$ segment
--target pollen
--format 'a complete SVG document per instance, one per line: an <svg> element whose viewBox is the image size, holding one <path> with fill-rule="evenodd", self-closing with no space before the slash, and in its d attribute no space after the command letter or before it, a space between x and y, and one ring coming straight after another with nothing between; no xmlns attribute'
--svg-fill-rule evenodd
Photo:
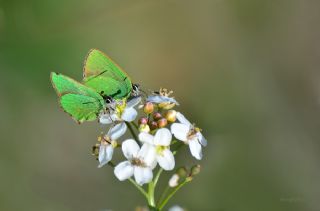
<svg viewBox="0 0 320 211"><path fill-rule="evenodd" d="M118 116L121 117L121 116L124 111L126 107L126 101L124 98L122 101L118 101L115 109Z"/></svg>
<svg viewBox="0 0 320 211"><path fill-rule="evenodd" d="M164 88L160 88L159 93L161 96L169 97L172 93L173 95L173 91L171 90L169 91L168 89Z"/></svg>
<svg viewBox="0 0 320 211"><path fill-rule="evenodd" d="M146 167L146 164L141 160L137 158L133 158L131 161L132 165L134 165L142 167Z"/></svg>
<svg viewBox="0 0 320 211"><path fill-rule="evenodd" d="M187 135L188 139L191 139L195 137L198 132L201 132L201 129L195 126L195 124L193 124L189 131Z"/></svg>

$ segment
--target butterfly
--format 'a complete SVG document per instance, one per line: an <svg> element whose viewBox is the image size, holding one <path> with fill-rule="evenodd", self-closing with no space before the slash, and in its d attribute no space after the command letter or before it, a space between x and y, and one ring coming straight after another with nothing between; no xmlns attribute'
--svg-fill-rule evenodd
<svg viewBox="0 0 320 211"><path fill-rule="evenodd" d="M112 100L120 100L138 95L139 87L137 84L132 84L131 80L127 74L109 57L98 49L91 49L85 59L83 71L83 79L82 83L62 74L52 72L50 76L52 84L59 98L60 105L64 111L70 115L73 119L79 123L86 121L92 121L96 119L102 111L106 111L109 107L108 105L114 101Z"/></svg>

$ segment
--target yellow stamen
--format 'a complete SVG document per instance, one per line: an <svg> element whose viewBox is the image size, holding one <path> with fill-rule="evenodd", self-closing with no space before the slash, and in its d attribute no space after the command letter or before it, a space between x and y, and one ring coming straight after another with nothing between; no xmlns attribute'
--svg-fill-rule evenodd
<svg viewBox="0 0 320 211"><path fill-rule="evenodd" d="M162 146L158 145L157 147L156 145L156 153L159 155L163 156L163 151L169 147L165 146Z"/></svg>

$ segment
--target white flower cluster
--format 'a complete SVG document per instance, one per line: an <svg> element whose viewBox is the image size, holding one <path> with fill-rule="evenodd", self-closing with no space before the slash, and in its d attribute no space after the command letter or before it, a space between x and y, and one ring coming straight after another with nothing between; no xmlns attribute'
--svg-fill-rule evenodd
<svg viewBox="0 0 320 211"><path fill-rule="evenodd" d="M158 165L164 170L169 171L174 169L175 165L174 153L170 150L170 146L176 144L180 144L180 141L188 145L192 156L199 160L202 158L202 146L206 146L207 142L201 133L201 130L187 120L183 114L171 109L179 103L173 97L168 96L172 93L165 89L160 89L160 92L155 92L151 95L145 98L140 97L135 97L127 101L123 100L116 102L115 108L108 113L100 115L99 123L104 124L111 124L109 131L106 135L99 137L99 143L94 147L95 153L99 161L99 168L111 161L115 148L120 147L126 160L117 164L114 169L114 173L117 178L122 181L134 176L136 182L140 185L148 183L153 179L153 169ZM132 131L131 125L135 126L139 133L135 138L139 140L131 139L127 139L120 144L116 142L125 133L128 128ZM144 116L139 119L138 124L134 122L138 115L138 113L135 107L143 108Z"/></svg>

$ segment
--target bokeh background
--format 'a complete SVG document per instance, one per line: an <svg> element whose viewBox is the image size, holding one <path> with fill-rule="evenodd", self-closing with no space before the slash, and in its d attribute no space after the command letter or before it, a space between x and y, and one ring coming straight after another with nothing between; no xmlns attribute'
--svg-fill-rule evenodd
<svg viewBox="0 0 320 211"><path fill-rule="evenodd" d="M0 141L0 210L105 210L133 210L136 205L144 205L143 199L129 183L117 181L109 167L98 169L96 160L91 156L91 148L100 132L104 130L97 122L78 125L59 109L56 95L49 81L49 71L58 71L81 81L83 59L90 48L99 48L108 54L126 70L133 80L152 90L164 87L174 90L176 99L181 103L180 110L201 127L209 142L201 162L202 172L192 183L182 189L167 207L178 204L190 210L234 211L277 211L320 211L320 114L319 110L320 102L320 13L319 0L271 0L267 1L247 0L206 0L194 1L172 0L122 0L82 0L72 1L56 0L0 0L0 6ZM178 157L181 162L187 160L182 152ZM196 160L188 158L189 165L196 164ZM166 184L166 178L162 178L162 184Z"/></svg>

